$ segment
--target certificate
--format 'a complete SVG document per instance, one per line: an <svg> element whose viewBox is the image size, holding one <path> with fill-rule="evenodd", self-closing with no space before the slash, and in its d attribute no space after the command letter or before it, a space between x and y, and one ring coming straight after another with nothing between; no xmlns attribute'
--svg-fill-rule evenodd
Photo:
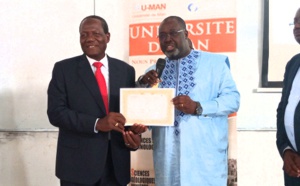
<svg viewBox="0 0 300 186"><path fill-rule="evenodd" d="M175 88L161 88L163 89L157 88L120 88L120 113L122 113L126 119L126 126L135 124L133 123L143 124L149 126L174 126L174 106L171 100L175 95Z"/></svg>

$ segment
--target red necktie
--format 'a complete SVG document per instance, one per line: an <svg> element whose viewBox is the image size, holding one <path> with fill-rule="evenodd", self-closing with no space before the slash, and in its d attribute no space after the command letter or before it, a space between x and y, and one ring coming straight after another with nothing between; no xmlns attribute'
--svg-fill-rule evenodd
<svg viewBox="0 0 300 186"><path fill-rule="evenodd" d="M105 106L106 112L107 114L109 110L108 109L108 93L105 79L101 71L101 67L104 65L100 62L95 62L94 61L93 66L96 67L95 76L98 83L99 89L100 89L100 93L101 93L104 104Z"/></svg>

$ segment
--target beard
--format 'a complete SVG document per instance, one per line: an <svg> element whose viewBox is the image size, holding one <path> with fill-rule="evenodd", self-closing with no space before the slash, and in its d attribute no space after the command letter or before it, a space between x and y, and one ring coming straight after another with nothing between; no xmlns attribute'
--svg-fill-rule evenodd
<svg viewBox="0 0 300 186"><path fill-rule="evenodd" d="M165 51L164 54L170 59L178 59L179 57L178 56L180 52L178 48L176 48L172 51Z"/></svg>

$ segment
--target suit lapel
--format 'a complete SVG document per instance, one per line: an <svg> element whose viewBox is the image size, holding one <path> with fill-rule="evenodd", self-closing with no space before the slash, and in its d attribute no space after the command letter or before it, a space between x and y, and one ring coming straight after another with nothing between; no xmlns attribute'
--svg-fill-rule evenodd
<svg viewBox="0 0 300 186"><path fill-rule="evenodd" d="M118 64L117 66L116 61L108 56L107 55L108 60L109 70L109 85L110 93L109 98L110 98L109 102L109 106L110 110L115 111L119 111L119 93L121 85L120 84L120 75L119 71L123 69L119 69Z"/></svg>
<svg viewBox="0 0 300 186"><path fill-rule="evenodd" d="M83 81L88 90L90 91L96 102L99 106L101 110L105 113L106 113L105 108L100 92L97 82L90 65L85 55L82 55L79 62L78 71L80 77Z"/></svg>
<svg viewBox="0 0 300 186"><path fill-rule="evenodd" d="M295 64L292 64L290 68L290 72L288 76L287 89L287 94L288 92L287 98L287 100L290 93L292 87L293 81L299 68L300 64L300 57L293 63Z"/></svg>

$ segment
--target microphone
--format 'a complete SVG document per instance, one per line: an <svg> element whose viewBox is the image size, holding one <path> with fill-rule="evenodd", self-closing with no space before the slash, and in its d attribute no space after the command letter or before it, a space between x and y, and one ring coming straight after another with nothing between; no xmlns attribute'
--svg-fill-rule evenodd
<svg viewBox="0 0 300 186"><path fill-rule="evenodd" d="M160 58L157 60L156 67L156 71L158 74L158 78L160 78L164 69L166 64L166 60L164 59Z"/></svg>
<svg viewBox="0 0 300 186"><path fill-rule="evenodd" d="M160 78L162 74L163 70L164 69L166 64L166 60L161 58L160 57L157 61L156 66L156 71L158 75L158 78ZM153 88L158 88L158 83L156 83L156 84L151 87Z"/></svg>

